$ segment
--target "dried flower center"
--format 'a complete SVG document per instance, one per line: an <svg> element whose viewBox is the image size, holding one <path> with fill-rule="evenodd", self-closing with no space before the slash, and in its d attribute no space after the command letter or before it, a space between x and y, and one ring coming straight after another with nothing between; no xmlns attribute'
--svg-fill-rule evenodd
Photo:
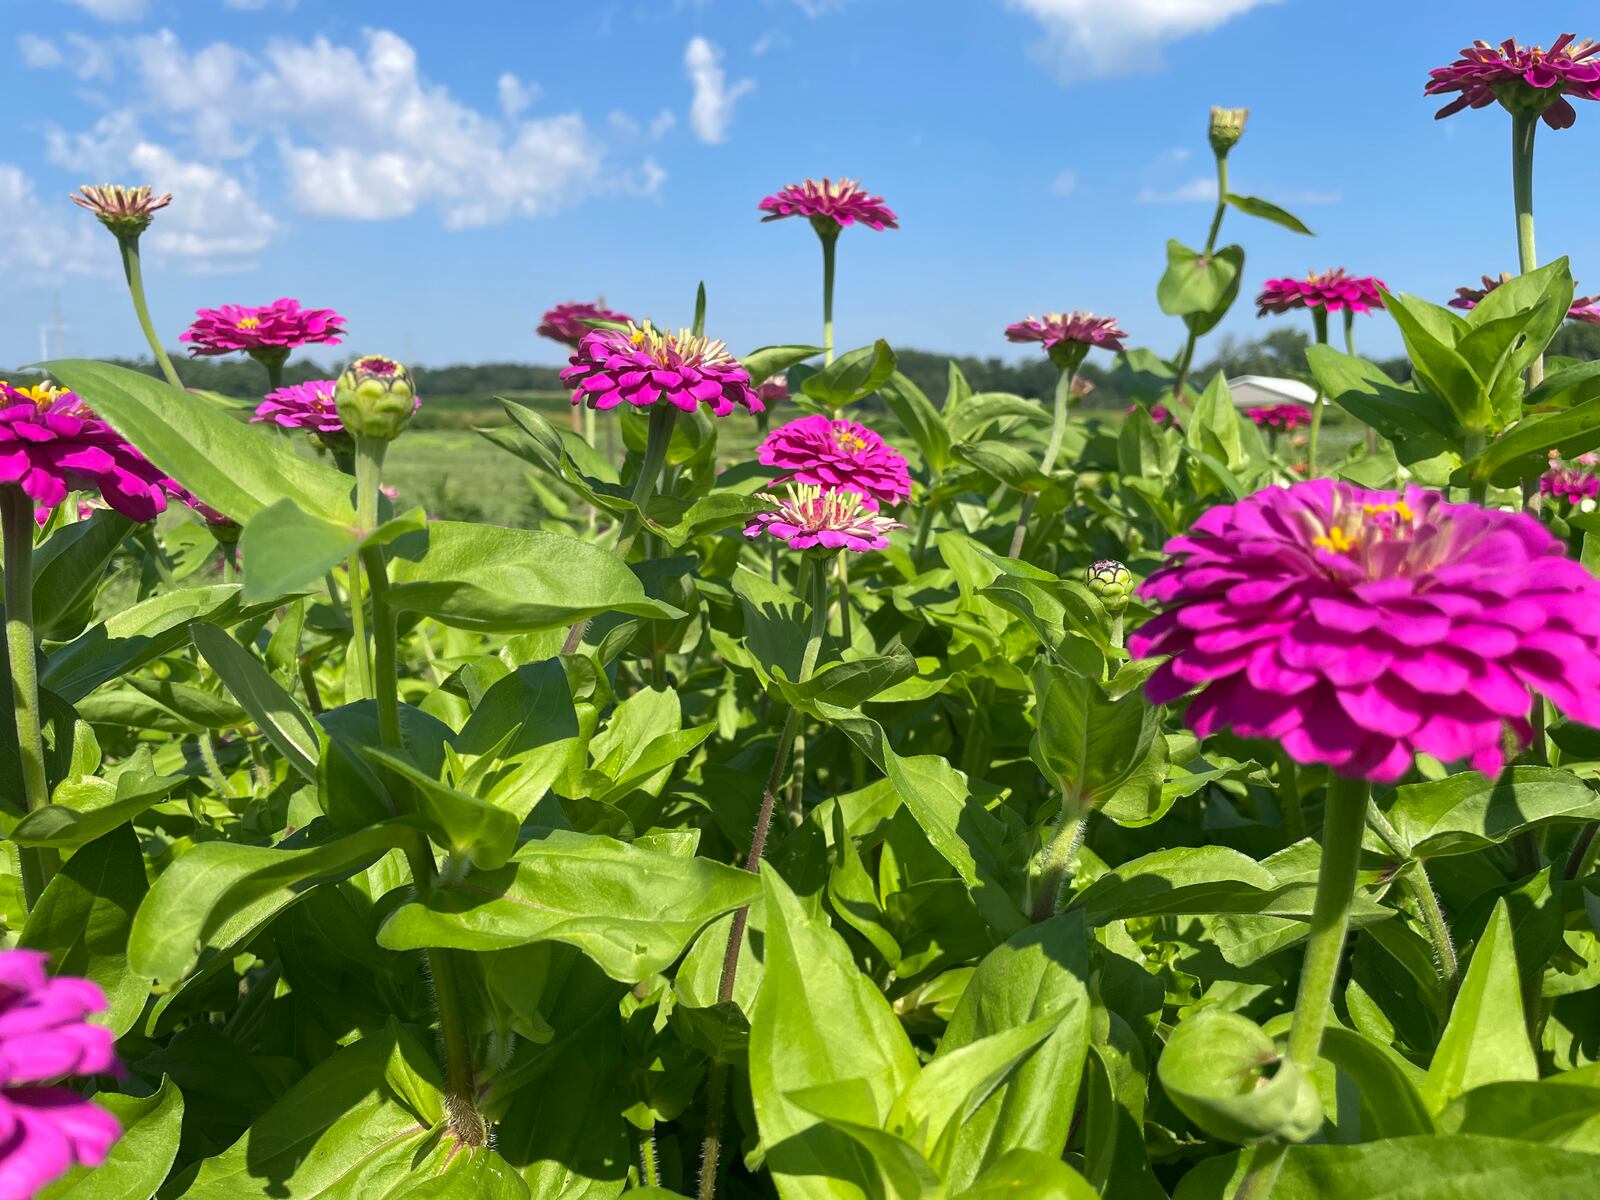
<svg viewBox="0 0 1600 1200"><path fill-rule="evenodd" d="M628 325L627 336L630 345L643 351L661 366L686 365L701 367L731 362L732 358L723 342L692 333L683 328L676 334L656 329L648 320L642 326Z"/></svg>

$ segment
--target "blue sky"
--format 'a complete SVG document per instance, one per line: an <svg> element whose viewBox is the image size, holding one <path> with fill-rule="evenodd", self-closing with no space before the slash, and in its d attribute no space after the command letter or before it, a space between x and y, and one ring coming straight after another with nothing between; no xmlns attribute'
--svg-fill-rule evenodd
<svg viewBox="0 0 1600 1200"><path fill-rule="evenodd" d="M198 306L292 296L348 315L351 351L405 355L418 362L560 359L531 329L548 303L603 294L612 305L674 324L687 320L697 279L710 291L708 331L738 350L817 338L821 267L814 237L804 222L759 223L755 202L783 183L825 174L857 177L901 214L900 231L848 230L841 241L837 312L842 347L874 339L938 351L1018 356L1001 331L1024 314L1075 307L1118 316L1135 343L1170 352L1182 330L1153 300L1168 236L1199 244L1210 216L1207 106L1250 106L1249 130L1231 160L1234 189L1277 201L1317 230L1312 240L1230 213L1223 238L1245 244L1247 292L1269 276L1337 265L1440 300L1480 274L1514 267L1507 117L1496 108L1434 122L1423 80L1475 36L1548 42L1562 30L1596 34L1591 3L1549 2L1520 9L1484 0L1405 5L1383 0L858 0L460 0L447 4L305 0L0 0L0 27L12 41L6 118L0 136L0 366L37 359L44 328L52 354L131 354L143 348L118 278L113 239L64 198L81 181L152 182L177 196L146 237L150 303L170 346ZM1537 185L1540 254L1571 253L1579 280L1600 287L1591 202L1600 105L1581 105L1573 130L1541 133ZM1382 315L1361 322L1364 349L1395 351L1393 326ZM1266 328L1242 302L1219 332L1251 337Z"/></svg>

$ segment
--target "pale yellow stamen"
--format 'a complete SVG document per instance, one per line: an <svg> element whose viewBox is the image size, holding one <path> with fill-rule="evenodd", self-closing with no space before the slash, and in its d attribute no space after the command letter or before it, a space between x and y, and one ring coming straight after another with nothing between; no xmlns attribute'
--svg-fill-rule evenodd
<svg viewBox="0 0 1600 1200"><path fill-rule="evenodd" d="M256 317L251 316L238 319L237 326L242 329L254 329L260 326L260 319Z"/></svg>
<svg viewBox="0 0 1600 1200"><path fill-rule="evenodd" d="M1331 526L1327 535L1320 536L1313 539L1314 546L1336 553L1347 553L1355 547L1356 542L1346 534L1340 526Z"/></svg>

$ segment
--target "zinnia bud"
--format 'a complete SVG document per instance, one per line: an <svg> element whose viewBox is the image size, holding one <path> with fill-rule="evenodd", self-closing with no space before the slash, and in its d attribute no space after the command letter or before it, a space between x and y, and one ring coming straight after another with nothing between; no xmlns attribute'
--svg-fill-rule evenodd
<svg viewBox="0 0 1600 1200"><path fill-rule="evenodd" d="M1090 590L1100 601L1110 615L1115 616L1121 613L1127 608L1133 588L1133 579L1131 573L1123 563L1115 560L1100 560L1093 563L1086 571L1086 581Z"/></svg>
<svg viewBox="0 0 1600 1200"><path fill-rule="evenodd" d="M381 356L367 356L355 360L337 379L334 398L339 415L347 431L356 438L368 438L387 441L398 436L418 405L411 377L404 364Z"/></svg>
<svg viewBox="0 0 1600 1200"><path fill-rule="evenodd" d="M1214 152L1219 158L1224 157L1241 138L1249 112L1248 108L1229 109L1213 106L1210 111L1209 140Z"/></svg>

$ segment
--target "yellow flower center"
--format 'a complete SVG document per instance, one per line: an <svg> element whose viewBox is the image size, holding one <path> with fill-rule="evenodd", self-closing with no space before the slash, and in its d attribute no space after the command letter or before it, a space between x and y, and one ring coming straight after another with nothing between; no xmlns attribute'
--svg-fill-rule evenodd
<svg viewBox="0 0 1600 1200"><path fill-rule="evenodd" d="M261 323L258 317L251 316L239 319L237 326L242 329L256 329Z"/></svg>
<svg viewBox="0 0 1600 1200"><path fill-rule="evenodd" d="M642 326L629 326L628 341L634 348L641 348L663 366L669 366L672 354L676 353L679 361L700 366L727 361L730 357L723 342L692 334L688 329L681 329L676 335L657 329L647 320Z"/></svg>
<svg viewBox="0 0 1600 1200"><path fill-rule="evenodd" d="M865 450L868 445L865 439L848 430L838 430L835 435L838 445L842 448L849 451L856 451Z"/></svg>
<svg viewBox="0 0 1600 1200"><path fill-rule="evenodd" d="M1345 524L1331 525L1326 534L1312 538L1312 545L1333 553L1346 554L1356 550L1364 541L1385 540L1386 536L1395 535L1414 520L1414 514L1407 501L1399 500L1391 503L1362 504L1359 514L1347 511Z"/></svg>
<svg viewBox="0 0 1600 1200"><path fill-rule="evenodd" d="M1340 526L1331 526L1327 535L1320 536L1313 539L1314 546L1336 553L1346 553L1355 547L1356 542L1348 536Z"/></svg>

